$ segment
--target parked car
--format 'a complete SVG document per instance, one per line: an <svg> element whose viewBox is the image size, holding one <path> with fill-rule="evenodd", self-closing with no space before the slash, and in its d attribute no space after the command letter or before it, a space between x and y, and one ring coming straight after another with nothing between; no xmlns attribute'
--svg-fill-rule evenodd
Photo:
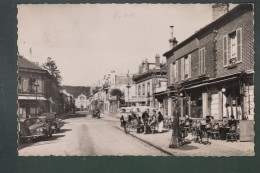
<svg viewBox="0 0 260 173"><path fill-rule="evenodd" d="M25 119L23 122L21 120L19 127L19 140L33 139L40 138L40 137L46 140L47 140L47 138L52 136L52 132L50 124L45 116L40 116L38 117L34 117Z"/></svg>
<svg viewBox="0 0 260 173"><path fill-rule="evenodd" d="M63 125L62 120L57 118L57 116L55 112L51 112L53 113L42 113L41 116L45 116L47 118L47 122L50 123L51 129L53 133L58 132Z"/></svg>

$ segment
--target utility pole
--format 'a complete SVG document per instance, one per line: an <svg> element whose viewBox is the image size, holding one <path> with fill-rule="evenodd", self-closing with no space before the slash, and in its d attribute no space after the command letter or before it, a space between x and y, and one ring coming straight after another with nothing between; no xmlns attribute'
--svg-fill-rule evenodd
<svg viewBox="0 0 260 173"><path fill-rule="evenodd" d="M131 88L129 78L129 71L128 69L128 74L127 75L128 79L128 83L126 87L127 87L128 91L128 108L129 106L129 89Z"/></svg>
<svg viewBox="0 0 260 173"><path fill-rule="evenodd" d="M36 81L34 85L36 89L35 91L36 97L36 116L38 116L38 106L39 106L38 102L37 98L38 100L37 95L39 85L40 84Z"/></svg>

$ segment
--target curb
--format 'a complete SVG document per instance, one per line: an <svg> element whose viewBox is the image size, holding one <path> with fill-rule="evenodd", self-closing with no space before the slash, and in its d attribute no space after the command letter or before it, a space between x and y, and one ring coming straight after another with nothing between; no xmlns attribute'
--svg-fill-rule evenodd
<svg viewBox="0 0 260 173"><path fill-rule="evenodd" d="M130 135L135 138L153 147L161 151L162 152L171 156L175 156L173 154L163 149L162 148L155 145L151 143L136 136L130 133L127 135ZM120 129L118 130L124 131L124 130L116 126L115 128Z"/></svg>

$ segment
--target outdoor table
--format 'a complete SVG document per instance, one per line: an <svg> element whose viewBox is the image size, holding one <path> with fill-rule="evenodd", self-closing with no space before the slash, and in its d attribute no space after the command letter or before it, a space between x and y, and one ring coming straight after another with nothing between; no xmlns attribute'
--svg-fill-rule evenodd
<svg viewBox="0 0 260 173"><path fill-rule="evenodd" d="M226 136L229 131L230 127L221 127L220 130L220 139L225 140L226 140Z"/></svg>

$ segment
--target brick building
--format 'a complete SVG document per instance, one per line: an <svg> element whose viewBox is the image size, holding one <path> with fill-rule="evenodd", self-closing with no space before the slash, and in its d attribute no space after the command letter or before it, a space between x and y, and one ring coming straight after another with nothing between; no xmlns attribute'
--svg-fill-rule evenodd
<svg viewBox="0 0 260 173"><path fill-rule="evenodd" d="M155 93L158 93L166 90L167 85L167 81L166 74L167 73L166 64L161 63L159 55L155 55L155 63L150 63L146 60L142 62L142 63L139 67L139 73L133 76L133 80L135 83L135 97L133 101L134 102L136 103L136 106L149 106L153 107L160 108L162 102L159 102L155 96Z"/></svg>
<svg viewBox="0 0 260 173"><path fill-rule="evenodd" d="M167 94L168 98L168 114L172 115L174 111L173 108L176 108L180 116L189 115L193 118L204 118L208 115L212 115L216 119L220 119L234 115L236 119L254 119L254 90L253 77L254 71L253 28L253 6L250 4L242 4L237 6L230 11L226 8L226 14L215 9L219 7L223 9L223 4L218 6L213 6L213 15L215 20L201 29L179 44L175 44L172 49L165 53L167 60L167 77L168 81L167 86L168 90ZM172 97L177 93L181 93L185 96L179 99L180 105L176 107ZM214 12L218 13L223 16L217 17Z"/></svg>
<svg viewBox="0 0 260 173"><path fill-rule="evenodd" d="M19 56L18 59L18 118L27 118L31 116L39 115L43 112L59 112L59 98L60 100L59 86L57 80L46 70L45 70L38 65L32 62L21 56Z"/></svg>

